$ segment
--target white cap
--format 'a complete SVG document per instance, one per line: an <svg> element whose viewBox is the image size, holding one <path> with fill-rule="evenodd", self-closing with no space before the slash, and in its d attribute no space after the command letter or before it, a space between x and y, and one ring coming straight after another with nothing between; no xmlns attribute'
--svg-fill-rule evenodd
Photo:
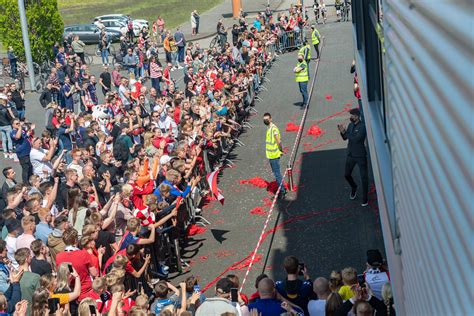
<svg viewBox="0 0 474 316"><path fill-rule="evenodd" d="M163 155L160 159L160 165L163 165L169 163L171 159L169 155Z"/></svg>
<svg viewBox="0 0 474 316"><path fill-rule="evenodd" d="M5 94L1 93L0 94L0 99L8 100L7 96Z"/></svg>

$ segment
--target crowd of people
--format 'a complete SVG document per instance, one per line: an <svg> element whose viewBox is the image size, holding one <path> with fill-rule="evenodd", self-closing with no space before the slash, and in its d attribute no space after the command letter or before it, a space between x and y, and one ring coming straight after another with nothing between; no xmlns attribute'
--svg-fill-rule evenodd
<svg viewBox="0 0 474 316"><path fill-rule="evenodd" d="M250 296L238 292L239 278L233 274L219 280L207 296L202 293L198 278L190 275L176 287L166 280L170 272L178 272L183 260L177 254L186 242L189 228L200 212L200 199L210 192L204 175L218 168L234 145L251 108L265 71L273 61L275 48L286 31L302 31L305 24L300 8L292 7L288 13L280 13L274 18L268 8L249 26L244 15L232 30L232 43L227 43L227 35L221 37L221 46L203 50L198 43L188 43L179 28L172 36L161 17L153 25L151 36L145 28L138 37L124 36L121 40L119 53L123 63L110 72L106 57L98 80L85 62L79 38L72 36L54 48L55 66L51 70L47 87L40 97L40 104L45 108L45 130L40 130L27 119L24 94L14 83L0 87L0 127L4 155L21 163L21 177L11 166L3 169L4 181L0 198L0 313L19 315L251 315L346 315L352 307L355 315L372 315L373 311L394 314L387 274L379 252L368 252L368 268L361 282L353 268L331 273L330 279L318 278L312 282L305 267L294 257L287 257L283 263L288 278L276 282L262 274L255 282L256 292ZM183 68L185 86L179 90L170 73ZM159 59L158 45L162 41L166 60ZM102 48L107 47L107 38L103 38ZM193 30L198 33L198 23Z"/></svg>

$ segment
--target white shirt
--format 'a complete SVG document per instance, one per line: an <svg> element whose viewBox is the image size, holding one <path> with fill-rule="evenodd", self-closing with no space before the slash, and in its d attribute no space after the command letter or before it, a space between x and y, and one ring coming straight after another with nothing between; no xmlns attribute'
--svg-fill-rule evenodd
<svg viewBox="0 0 474 316"><path fill-rule="evenodd" d="M323 300L319 299L317 300L310 300L308 304L308 311L310 316L325 316L325 310L326 300Z"/></svg>
<svg viewBox="0 0 474 316"><path fill-rule="evenodd" d="M383 285L388 282L390 281L386 272L382 272L378 269L370 269L366 272L365 276L365 280L366 282L370 287L372 291L374 296L380 300L382 300L382 296L381 294Z"/></svg>
<svg viewBox="0 0 474 316"><path fill-rule="evenodd" d="M32 148L30 152L30 160L33 167L33 173L39 176L43 179L47 178L48 176L52 174L53 167L50 161L43 161L43 160L46 155L46 151L42 148L38 149Z"/></svg>
<svg viewBox="0 0 474 316"><path fill-rule="evenodd" d="M11 262L14 268L18 268L18 266L19 266L14 257L14 254L16 250L17 250L16 245L17 238L15 237L7 236L5 239L7 251L7 256L8 258Z"/></svg>
<svg viewBox="0 0 474 316"><path fill-rule="evenodd" d="M79 164L74 164L72 161L67 167L67 169L71 169L76 170L79 178L82 178L83 176L82 170L83 166Z"/></svg>

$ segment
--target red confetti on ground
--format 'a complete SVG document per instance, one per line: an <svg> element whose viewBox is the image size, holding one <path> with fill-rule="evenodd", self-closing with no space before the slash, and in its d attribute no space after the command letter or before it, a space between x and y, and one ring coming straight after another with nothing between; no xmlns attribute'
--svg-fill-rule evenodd
<svg viewBox="0 0 474 316"><path fill-rule="evenodd" d="M269 198L265 198L261 201L263 202L263 206L270 207L273 203L272 199Z"/></svg>
<svg viewBox="0 0 474 316"><path fill-rule="evenodd" d="M192 225L188 226L187 234L188 238L190 236L198 235L199 234L203 234L207 229L203 227L198 226L195 224L190 224Z"/></svg>
<svg viewBox="0 0 474 316"><path fill-rule="evenodd" d="M318 211L314 212L304 215L292 217L273 228L268 230L263 234L261 238L262 242L270 235L277 231L281 229L286 225L294 222L303 220L318 216L331 212L338 212L350 210L350 208L333 208L322 211ZM246 256L240 260L234 263L223 271L215 278L202 288L203 293L213 286L221 277L227 273L232 270L241 270L249 265L251 261L254 251L252 251ZM345 216L341 216L325 221L317 222L314 226L322 225L331 222L337 221L347 217L346 214ZM254 259L254 263L255 263L261 260L261 255L256 254Z"/></svg>
<svg viewBox="0 0 474 316"><path fill-rule="evenodd" d="M324 134L325 132L317 125L312 125L307 132L307 135L312 135L310 136L318 137Z"/></svg>
<svg viewBox="0 0 474 316"><path fill-rule="evenodd" d="M242 270L248 267L252 261L252 259L251 257L242 263L233 267L231 270ZM253 264L257 263L257 262L261 261L262 257L262 255L260 254L256 254L253 260Z"/></svg>
<svg viewBox="0 0 474 316"><path fill-rule="evenodd" d="M198 258L202 261L206 261L208 258L208 256L201 256Z"/></svg>
<svg viewBox="0 0 474 316"><path fill-rule="evenodd" d="M216 209L210 212L212 213L209 214L217 215L215 214L220 214L221 211L217 209Z"/></svg>
<svg viewBox="0 0 474 316"><path fill-rule="evenodd" d="M218 258L229 257L234 255L237 253L234 251L225 250L221 250L216 252L215 251L215 256Z"/></svg>
<svg viewBox="0 0 474 316"><path fill-rule="evenodd" d="M325 96L326 100L332 100L333 96L332 98L332 95L327 95Z"/></svg>
<svg viewBox="0 0 474 316"><path fill-rule="evenodd" d="M250 211L251 216L252 215L266 215L269 213L265 211L261 208L263 207L256 207L254 208Z"/></svg>
<svg viewBox="0 0 474 316"><path fill-rule="evenodd" d="M250 184L260 188L265 188L268 186L268 182L262 178L258 177L255 177L253 178L241 180L238 182L241 184Z"/></svg>
<svg viewBox="0 0 474 316"><path fill-rule="evenodd" d="M352 103L347 103L343 106L348 107L352 107Z"/></svg>
<svg viewBox="0 0 474 316"><path fill-rule="evenodd" d="M286 132L298 132L300 128L300 127L292 122L288 122L290 123L287 123L286 128Z"/></svg>
<svg viewBox="0 0 474 316"><path fill-rule="evenodd" d="M276 193L278 189L278 185L276 181L272 181L274 182L270 182L267 187L267 191L271 193L276 194ZM284 182L284 186L288 191L289 187L288 183Z"/></svg>

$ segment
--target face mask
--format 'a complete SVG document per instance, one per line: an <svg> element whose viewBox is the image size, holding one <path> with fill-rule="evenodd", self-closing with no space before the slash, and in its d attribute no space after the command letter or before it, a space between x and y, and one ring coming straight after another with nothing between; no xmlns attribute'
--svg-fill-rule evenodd
<svg viewBox="0 0 474 316"><path fill-rule="evenodd" d="M304 60L302 58L298 58L298 61L301 62Z"/></svg>
<svg viewBox="0 0 474 316"><path fill-rule="evenodd" d="M264 124L268 126L270 123L270 121L265 119L263 120Z"/></svg>

